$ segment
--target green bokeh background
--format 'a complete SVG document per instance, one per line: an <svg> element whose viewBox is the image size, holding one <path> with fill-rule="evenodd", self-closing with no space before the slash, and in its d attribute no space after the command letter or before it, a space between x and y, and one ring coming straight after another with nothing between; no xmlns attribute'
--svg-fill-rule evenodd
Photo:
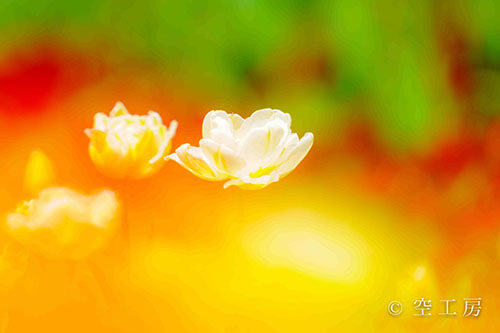
<svg viewBox="0 0 500 333"><path fill-rule="evenodd" d="M488 0L423 1L353 0L265 0L161 1L157 0L121 1L74 0L66 1L2 0L0 4L0 31L3 51L21 44L33 44L46 38L56 39L102 57L116 67L133 62L151 64L168 79L212 95L224 106L245 101L256 108L271 106L292 113L299 131L314 129L321 143L330 140L350 121L360 119L374 127L378 136L387 148L396 152L425 151L437 140L457 131L461 124L468 121L470 112L477 123L497 116L500 110L500 2ZM464 89L461 79L465 76L468 83Z"/></svg>

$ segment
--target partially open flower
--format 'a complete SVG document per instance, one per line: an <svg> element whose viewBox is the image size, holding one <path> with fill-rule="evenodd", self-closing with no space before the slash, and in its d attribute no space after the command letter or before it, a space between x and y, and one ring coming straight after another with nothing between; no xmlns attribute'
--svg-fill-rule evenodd
<svg viewBox="0 0 500 333"><path fill-rule="evenodd" d="M41 191L38 198L21 203L15 212L7 215L6 232L20 243L48 257L58 259L82 259L105 245L116 228L119 205L114 193L108 190L104 190L94 195L86 196L69 189L61 187L53 187Z"/></svg>
<svg viewBox="0 0 500 333"><path fill-rule="evenodd" d="M122 103L118 102L110 113L109 117L102 113L97 113L94 117L94 128L84 130L90 139L89 150L90 157L98 169L107 176L115 178L144 178L156 172L164 163L163 157L170 152L172 139L176 132L177 122L172 120L169 129L164 125L159 114L151 110L147 115L130 115Z"/></svg>
<svg viewBox="0 0 500 333"><path fill-rule="evenodd" d="M203 124L203 138L199 143L200 147L193 147L188 144L184 144L177 149L175 153L166 157L175 161L200 178L216 181L230 179L224 184L224 188L235 185L245 189L260 189L282 178L292 171L307 154L313 144L313 133L306 133L299 141L298 134L290 132L291 120L290 115L279 110L264 109L256 111L248 118L244 119L236 114L228 114L224 111L211 111L205 116Z"/></svg>

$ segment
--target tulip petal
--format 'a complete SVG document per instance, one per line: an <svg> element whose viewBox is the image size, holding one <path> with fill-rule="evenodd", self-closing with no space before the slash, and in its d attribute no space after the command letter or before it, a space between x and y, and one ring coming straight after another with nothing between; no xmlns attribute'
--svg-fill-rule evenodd
<svg viewBox="0 0 500 333"><path fill-rule="evenodd" d="M216 142L221 145L224 145L230 148L235 150L237 147L237 142L233 134L224 129L216 128L211 131L210 136L209 138L204 138L206 139L210 139Z"/></svg>
<svg viewBox="0 0 500 333"><path fill-rule="evenodd" d="M312 146L313 142L313 134L308 131L301 139L297 145L293 148L291 150L286 157L284 162L279 166L278 171L282 177L283 177L292 171L302 160L307 154Z"/></svg>
<svg viewBox="0 0 500 333"><path fill-rule="evenodd" d="M222 130L228 132L228 133L233 131L233 121L230 117L225 111L219 110L213 110L208 113L205 117L203 123L202 134L204 138L211 138L211 132L216 129Z"/></svg>
<svg viewBox="0 0 500 333"><path fill-rule="evenodd" d="M108 125L108 116L107 116L104 114L99 112L94 115L94 128L98 130L104 131L107 129Z"/></svg>
<svg viewBox="0 0 500 333"><path fill-rule="evenodd" d="M204 179L213 181L226 179L227 177L216 170L213 170L204 158L203 154L201 152L200 148L196 147L192 147L188 144L184 144L177 148L175 153L167 156L166 159L170 159L176 162L183 167L195 175L199 177Z"/></svg>
<svg viewBox="0 0 500 333"><path fill-rule="evenodd" d="M249 171L253 172L258 169L267 167L271 165L275 165L277 160L283 152L285 147L286 142L290 129L284 127L282 122L278 120L273 120L265 127L252 129L246 137L241 141L239 153L247 162Z"/></svg>
<svg viewBox="0 0 500 333"><path fill-rule="evenodd" d="M91 148L96 150L96 152L100 152L104 150L107 145L107 137L106 133L100 130L94 129L87 129L83 132L90 138L90 146Z"/></svg>
<svg viewBox="0 0 500 333"><path fill-rule="evenodd" d="M210 164L216 167L220 172L232 177L239 176L245 165L245 160L237 156L233 150L226 146L209 139L201 139L200 142L200 148L203 154Z"/></svg>
<svg viewBox="0 0 500 333"><path fill-rule="evenodd" d="M144 160L150 160L152 155L153 157L156 153L158 148L155 142L155 135L152 130L146 129L142 134L141 138L135 144L135 146L131 147L129 153L133 162L141 162Z"/></svg>
<svg viewBox="0 0 500 333"><path fill-rule="evenodd" d="M89 223L91 223L97 227L104 229L108 227L111 222L117 222L112 219L117 213L119 206L114 192L108 190L104 190L99 193L95 194L91 199L91 203L89 206Z"/></svg>
<svg viewBox="0 0 500 333"><path fill-rule="evenodd" d="M266 153L266 158L262 161L262 165L266 165L275 161L279 157L280 153L284 150L287 139L289 135L290 129L283 126L283 122L276 120L272 120L268 126L268 147Z"/></svg>
<svg viewBox="0 0 500 333"><path fill-rule="evenodd" d="M129 114L128 111L122 102L118 101L120 102L117 102L111 111L110 114L111 117L115 117Z"/></svg>
<svg viewBox="0 0 500 333"><path fill-rule="evenodd" d="M253 113L250 117L246 118L241 126L237 132L237 136L242 139L253 129L265 126L270 120L278 119L283 122L284 126L289 129L291 122L291 118L289 114L285 113L280 110L267 108L267 109L258 110Z"/></svg>
<svg viewBox="0 0 500 333"><path fill-rule="evenodd" d="M165 155L169 150L170 152L171 141L172 139L175 135L177 128L178 124L176 120L172 121L171 121L170 125L166 133L165 132L165 137L163 142L160 146L157 153L149 162L150 164L154 164L155 163Z"/></svg>
<svg viewBox="0 0 500 333"><path fill-rule="evenodd" d="M291 133L293 134L288 135L285 142L283 147L278 157L274 160L275 165L281 165L285 160L288 156L291 151L298 145L299 141L298 135L295 133Z"/></svg>
<svg viewBox="0 0 500 333"><path fill-rule="evenodd" d="M255 128L250 131L245 137L241 143L239 154L249 163L249 167L252 169L260 167L269 149L270 133L269 129L265 128Z"/></svg>
<svg viewBox="0 0 500 333"><path fill-rule="evenodd" d="M224 187L225 189L231 186L237 186L243 189L255 190L263 188L270 184L279 180L280 176L277 172L273 172L270 174L261 176L261 177L254 178L247 176L240 178L236 179L232 179L224 183Z"/></svg>
<svg viewBox="0 0 500 333"><path fill-rule="evenodd" d="M150 117L147 117L145 121L148 126L159 126L163 124L161 116L156 112L151 110L147 112Z"/></svg>
<svg viewBox="0 0 500 333"><path fill-rule="evenodd" d="M202 129L202 136L208 138L210 133L212 129L212 118L216 117L216 115L221 115L226 114L226 112L221 110L213 110L206 114L203 120Z"/></svg>
<svg viewBox="0 0 500 333"><path fill-rule="evenodd" d="M234 130L236 131L240 128L244 121L244 120L240 115L233 113L228 115L231 120L233 125Z"/></svg>
<svg viewBox="0 0 500 333"><path fill-rule="evenodd" d="M224 144L232 149L236 149L237 145L237 141L235 135L235 130L241 126L243 119L237 115L232 114L230 115L224 111L218 110L216 111L210 111L204 119L203 126L203 138L211 139L220 144Z"/></svg>

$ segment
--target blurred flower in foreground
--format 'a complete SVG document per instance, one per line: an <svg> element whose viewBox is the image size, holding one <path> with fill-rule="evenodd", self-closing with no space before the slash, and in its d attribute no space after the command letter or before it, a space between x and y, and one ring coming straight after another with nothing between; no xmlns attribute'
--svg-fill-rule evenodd
<svg viewBox="0 0 500 333"><path fill-rule="evenodd" d="M24 186L27 191L32 195L36 195L44 188L54 185L56 178L53 165L51 161L41 150L35 150L31 152L26 168Z"/></svg>
<svg viewBox="0 0 500 333"><path fill-rule="evenodd" d="M41 191L38 198L21 203L15 212L7 215L6 232L20 243L51 258L82 259L103 246L110 237L115 228L119 205L114 193L108 190L104 190L94 195L86 196L69 189L60 187L53 187Z"/></svg>
<svg viewBox="0 0 500 333"><path fill-rule="evenodd" d="M117 102L109 117L102 113L97 113L94 117L94 128L84 130L90 139L89 150L90 157L99 170L107 176L115 178L141 178L149 176L158 170L165 162L163 157L170 152L171 140L175 134L178 122L172 121L169 128L164 125L159 114L150 110L147 116L131 115L121 102Z"/></svg>
<svg viewBox="0 0 500 333"><path fill-rule="evenodd" d="M290 115L279 110L263 109L254 112L249 118L245 119L236 114L228 114L224 111L211 111L205 116L203 124L203 138L199 143L200 147L192 147L188 144L184 144L177 149L175 153L166 157L175 161L198 177L208 180L218 181L230 179L224 184L224 188L235 185L245 189L260 189L282 178L292 171L307 154L313 144L313 133L306 133L299 141L298 134L290 132L291 119Z"/></svg>

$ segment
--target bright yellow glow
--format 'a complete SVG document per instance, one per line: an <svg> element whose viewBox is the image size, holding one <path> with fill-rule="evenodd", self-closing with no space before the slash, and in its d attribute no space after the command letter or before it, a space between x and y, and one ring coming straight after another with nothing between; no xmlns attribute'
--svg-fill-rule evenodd
<svg viewBox="0 0 500 333"><path fill-rule="evenodd" d="M246 233L243 240L244 247L252 256L269 265L290 269L319 279L344 283L355 283L361 281L366 273L368 261L366 257L366 245L362 239L344 225L327 217L306 210L291 210L276 215L270 216L261 221Z"/></svg>
<svg viewBox="0 0 500 333"><path fill-rule="evenodd" d="M54 185L55 181L55 174L53 165L51 161L41 150L35 150L31 152L26 168L24 182L25 189L32 195L36 195L44 188Z"/></svg>
<svg viewBox="0 0 500 333"><path fill-rule="evenodd" d="M424 277L426 272L426 268L423 266L418 266L415 271L414 274L414 279L417 281L421 281Z"/></svg>

